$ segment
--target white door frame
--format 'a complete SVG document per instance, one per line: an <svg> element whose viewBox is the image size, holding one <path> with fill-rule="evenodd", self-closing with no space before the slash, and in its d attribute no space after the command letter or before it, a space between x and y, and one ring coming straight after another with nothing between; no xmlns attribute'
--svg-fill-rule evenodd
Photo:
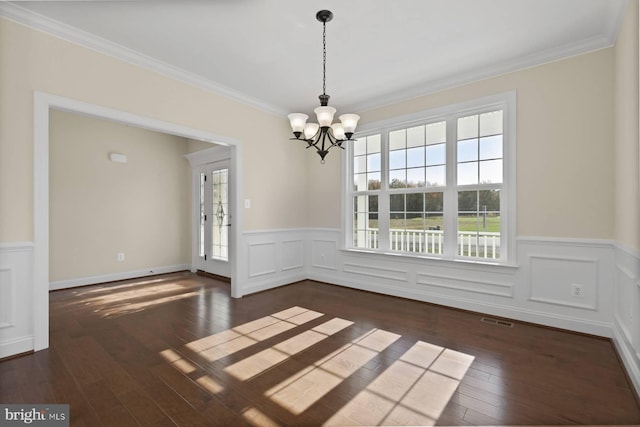
<svg viewBox="0 0 640 427"><path fill-rule="evenodd" d="M231 295L237 298L242 296L238 262L243 220L239 194L242 194L242 144L239 140L176 124L55 95L36 91L34 95L34 212L33 293L33 304L34 350L38 351L49 347L49 110L54 109L110 120L150 130L222 145L229 147L232 178L235 183L234 209L235 213L234 225L230 231L230 239L234 244L230 255L231 269Z"/></svg>
<svg viewBox="0 0 640 427"><path fill-rule="evenodd" d="M203 261L199 256L200 234L200 174L212 164L225 162L231 169L231 153L229 147L225 146L215 146L215 147L199 151L185 155L191 166L192 180L192 198L191 216L192 224L192 259L191 263L192 271L195 272L202 265ZM231 234L234 230L235 224L235 220L237 213L232 210L237 207L234 199L237 195L235 184L231 179L229 190L232 211L230 213L231 227L229 231L229 242L231 246L236 242L231 238ZM232 257L235 254L233 246L229 254L229 268L231 267ZM230 178L234 178L232 169ZM201 270L207 271L205 267ZM219 274L224 276L227 274Z"/></svg>

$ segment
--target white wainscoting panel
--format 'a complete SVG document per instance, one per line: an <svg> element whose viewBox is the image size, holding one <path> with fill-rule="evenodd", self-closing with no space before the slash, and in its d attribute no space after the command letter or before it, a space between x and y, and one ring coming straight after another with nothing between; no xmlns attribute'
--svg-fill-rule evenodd
<svg viewBox="0 0 640 427"><path fill-rule="evenodd" d="M241 295L246 295L284 285L305 279L307 245L306 230L302 229L285 229L281 230L253 231L244 233L241 240L242 249L240 253L245 255L246 263L240 262L238 281Z"/></svg>
<svg viewBox="0 0 640 427"><path fill-rule="evenodd" d="M34 316L33 307L33 245L30 241L22 243L0 243L0 358L33 350L34 346L33 333L33 320Z"/></svg>
<svg viewBox="0 0 640 427"><path fill-rule="evenodd" d="M333 239L321 238L311 237L311 267L337 271L338 246L337 240Z"/></svg>
<svg viewBox="0 0 640 427"><path fill-rule="evenodd" d="M529 237L517 238L517 258L512 266L499 266L490 264L439 260L341 249L342 235L339 229L287 229L246 232L243 237L248 263L245 276L240 278L243 285L242 293L247 294L309 278L308 279L419 300L494 315L607 337L612 337L615 272L612 241ZM630 336L630 342L638 342L636 326L629 326L624 334ZM571 295L572 284L581 285L582 295L576 298Z"/></svg>
<svg viewBox="0 0 640 427"><path fill-rule="evenodd" d="M508 283L491 282L486 280L468 279L459 277L444 275L417 272L417 283L434 288L441 288L496 296L509 298L513 298L513 283Z"/></svg>
<svg viewBox="0 0 640 427"><path fill-rule="evenodd" d="M615 248L615 286L616 284L614 315L614 343L638 394L640 394L640 251L634 250L616 243Z"/></svg>
<svg viewBox="0 0 640 427"><path fill-rule="evenodd" d="M299 269L304 269L304 240L300 239L294 240L284 240L282 243L282 270L285 271Z"/></svg>
<svg viewBox="0 0 640 427"><path fill-rule="evenodd" d="M530 264L530 295L529 300L546 303L593 310L597 310L598 264L598 259L583 259L563 257L554 257L535 255L529 256ZM572 286L579 286L581 295L577 297L572 296Z"/></svg>
<svg viewBox="0 0 640 427"><path fill-rule="evenodd" d="M550 322L543 322L532 319L533 322L606 337L612 337L613 313L613 242L609 240L518 237L518 261L521 267L522 281L519 285L523 294L522 308L543 313ZM571 288L573 284L582 286L582 296L572 297Z"/></svg>
<svg viewBox="0 0 640 427"><path fill-rule="evenodd" d="M542 238L520 238L517 242L517 266L499 266L487 264L405 257L399 255L340 249L341 235L340 230L317 230L310 230L313 252L307 273L309 278L324 282L424 301L499 316L607 337L612 335L613 273L612 241ZM570 284L581 284L583 293L580 298L571 297ZM335 258L330 257L329 250L336 248Z"/></svg>
<svg viewBox="0 0 640 427"><path fill-rule="evenodd" d="M367 263L363 263L354 261L350 261L343 264L343 272L354 274L361 276L367 276L379 279L386 279L398 282L408 282L409 271L402 269L378 266L374 266Z"/></svg>
<svg viewBox="0 0 640 427"><path fill-rule="evenodd" d="M629 263L628 257L623 254L617 253L616 262L616 274L615 278L616 288L616 296L615 315L623 333L627 341L635 346L638 344L638 339L637 334L639 318L638 317L638 297L637 274L627 267Z"/></svg>
<svg viewBox="0 0 640 427"><path fill-rule="evenodd" d="M249 277L249 278L253 278L264 275L275 274L277 270L276 242L264 242L260 243L253 243L248 245Z"/></svg>
<svg viewBox="0 0 640 427"><path fill-rule="evenodd" d="M7 266L0 266L0 329L14 327L16 322L15 319L15 308L16 300L15 302L16 288L17 284L13 277L15 273L13 267Z"/></svg>

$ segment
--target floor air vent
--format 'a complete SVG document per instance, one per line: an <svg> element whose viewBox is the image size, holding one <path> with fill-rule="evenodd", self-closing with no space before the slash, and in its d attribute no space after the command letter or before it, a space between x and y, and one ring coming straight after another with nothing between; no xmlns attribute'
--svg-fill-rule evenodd
<svg viewBox="0 0 640 427"><path fill-rule="evenodd" d="M513 327L513 323L507 321L496 319L483 317L481 320L483 322L500 326L507 327Z"/></svg>

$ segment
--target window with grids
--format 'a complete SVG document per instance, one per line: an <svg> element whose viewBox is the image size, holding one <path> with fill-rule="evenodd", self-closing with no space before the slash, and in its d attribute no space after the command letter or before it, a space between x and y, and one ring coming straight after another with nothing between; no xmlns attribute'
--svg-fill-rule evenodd
<svg viewBox="0 0 640 427"><path fill-rule="evenodd" d="M355 196L353 201L354 213L353 221L354 241L354 246L361 248L378 248L378 194L381 187L381 140L380 135L371 135L360 139L353 144L353 172Z"/></svg>
<svg viewBox="0 0 640 427"><path fill-rule="evenodd" d="M347 246L351 248L448 259L465 259L504 263L509 261L506 249L513 236L506 236L506 225L516 213L506 212L507 196L512 197L514 185L507 185L508 181L515 178L509 163L515 164L515 158L507 158L508 144L515 144L513 131L506 129L507 115L516 113L507 109L507 102L468 108L463 112L452 111L444 116L440 111L436 119L414 120L411 125L393 126L370 130L364 135L358 137L349 150L349 173L352 178L347 194L352 217Z"/></svg>

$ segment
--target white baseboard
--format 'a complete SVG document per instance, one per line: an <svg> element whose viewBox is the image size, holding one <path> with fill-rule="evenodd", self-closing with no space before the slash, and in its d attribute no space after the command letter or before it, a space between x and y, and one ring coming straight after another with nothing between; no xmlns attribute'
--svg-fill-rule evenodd
<svg viewBox="0 0 640 427"><path fill-rule="evenodd" d="M640 395L640 354L635 353L633 346L627 341L619 326L618 322L617 320L613 332L613 336L612 340L614 345L637 394Z"/></svg>
<svg viewBox="0 0 640 427"><path fill-rule="evenodd" d="M0 342L0 359L22 353L28 352L34 349L34 340L32 335L10 339Z"/></svg>
<svg viewBox="0 0 640 427"><path fill-rule="evenodd" d="M49 286L50 290L57 290L108 282L131 279L160 274L171 273L180 271L191 270L191 265L174 265L172 266L154 267L146 269L110 274L105 275L91 276L50 282Z"/></svg>
<svg viewBox="0 0 640 427"><path fill-rule="evenodd" d="M304 280L308 278L306 274L301 273L291 274L292 275L280 276L273 278L257 282L253 282L243 288L243 295L248 295L254 293L276 288L282 286Z"/></svg>

